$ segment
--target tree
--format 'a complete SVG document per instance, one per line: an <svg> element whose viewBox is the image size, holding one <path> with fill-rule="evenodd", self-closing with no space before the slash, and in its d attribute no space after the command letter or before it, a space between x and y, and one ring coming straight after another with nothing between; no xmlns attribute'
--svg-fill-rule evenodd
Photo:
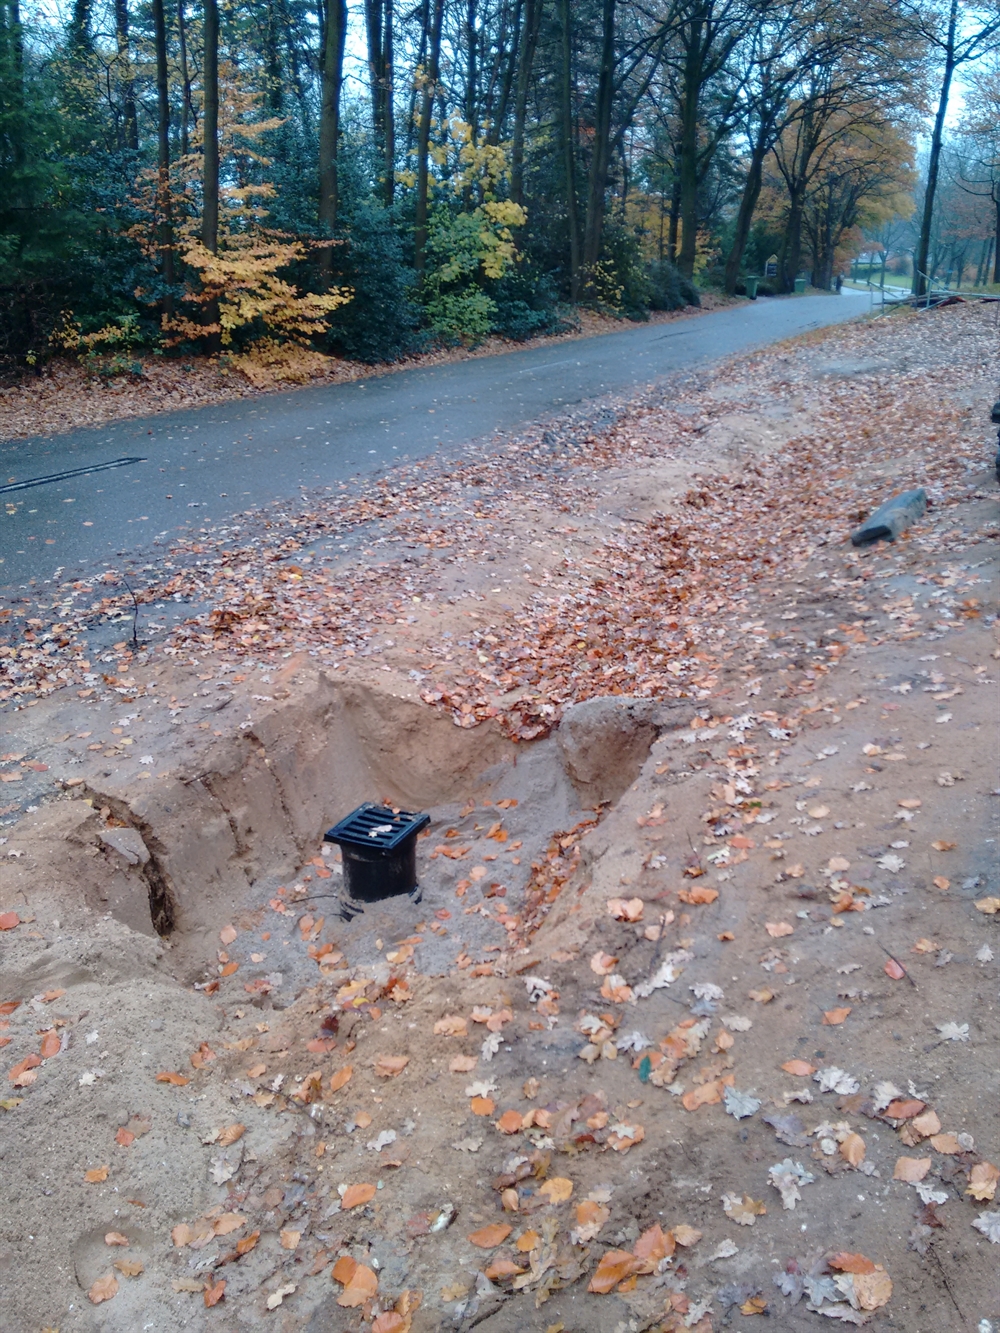
<svg viewBox="0 0 1000 1333"><path fill-rule="evenodd" d="M922 216L913 277L913 292L919 295L926 293L928 282L928 265L935 200L937 190L945 122L955 72L964 65L979 59L1000 47L1000 11L996 4L964 0L901 0L901 10L915 38L926 44L940 69L940 82L931 140Z"/></svg>
<svg viewBox="0 0 1000 1333"><path fill-rule="evenodd" d="M327 0L322 57L320 122L319 131L319 201L318 216L320 225L326 235L331 235L336 224L338 207L338 158L340 127L340 107L347 22L346 0ZM322 250L324 271L329 274L331 262L331 250L328 245Z"/></svg>

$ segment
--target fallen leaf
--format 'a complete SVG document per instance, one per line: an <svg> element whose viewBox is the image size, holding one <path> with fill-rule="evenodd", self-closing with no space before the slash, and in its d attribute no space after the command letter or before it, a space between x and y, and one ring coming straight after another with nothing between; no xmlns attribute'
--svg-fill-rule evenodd
<svg viewBox="0 0 1000 1333"><path fill-rule="evenodd" d="M937 1113L933 1110L927 1110L911 1119L911 1128L922 1137L929 1137L940 1132L941 1124Z"/></svg>
<svg viewBox="0 0 1000 1333"><path fill-rule="evenodd" d="M713 903L719 896L719 890L697 885L693 888L679 890L677 895L679 900L690 905L700 905Z"/></svg>
<svg viewBox="0 0 1000 1333"><path fill-rule="evenodd" d="M200 1292L204 1291L204 1285L200 1280L192 1278L183 1278L173 1279L171 1283L172 1289L178 1293L185 1292L189 1293Z"/></svg>
<svg viewBox="0 0 1000 1333"><path fill-rule="evenodd" d="M603 1254L587 1288L589 1292L597 1294L607 1294L620 1282L627 1278L632 1273L638 1262L633 1254L623 1250L611 1249Z"/></svg>
<svg viewBox="0 0 1000 1333"><path fill-rule="evenodd" d="M239 1123L235 1123L224 1127L220 1132L216 1141L219 1146L224 1147L230 1146L239 1140L243 1135L245 1131L245 1125Z"/></svg>
<svg viewBox="0 0 1000 1333"><path fill-rule="evenodd" d="M409 1062L409 1056L390 1056L382 1055L377 1058L374 1064L374 1070L377 1076L388 1079L396 1077L401 1074Z"/></svg>
<svg viewBox="0 0 1000 1333"><path fill-rule="evenodd" d="M164 1071L157 1073L155 1080L157 1082L171 1084L175 1086L183 1086L189 1083L188 1077L177 1072L170 1072Z"/></svg>
<svg viewBox="0 0 1000 1333"><path fill-rule="evenodd" d="M603 951L598 951L590 958L590 969L598 975L608 975L613 971L619 959Z"/></svg>
<svg viewBox="0 0 1000 1333"><path fill-rule="evenodd" d="M129 1278L138 1276L142 1274L144 1270L144 1263L140 1260L135 1260L122 1259L115 1261L113 1266L124 1276Z"/></svg>
<svg viewBox="0 0 1000 1333"><path fill-rule="evenodd" d="M722 1198L723 1208L729 1218L740 1225L753 1226L757 1216L766 1214L767 1209L764 1203L755 1201L748 1195L724 1194Z"/></svg>
<svg viewBox="0 0 1000 1333"><path fill-rule="evenodd" d="M866 1146L862 1137L855 1132L850 1132L842 1141L839 1146L840 1154L848 1163L856 1168L864 1161L866 1153Z"/></svg>
<svg viewBox="0 0 1000 1333"><path fill-rule="evenodd" d="M807 813L811 819L820 819L824 818L830 814L830 808L822 803L808 808Z"/></svg>
<svg viewBox="0 0 1000 1333"><path fill-rule="evenodd" d="M931 1135L928 1140L935 1151L944 1155L953 1155L963 1151L956 1135L952 1133Z"/></svg>
<svg viewBox="0 0 1000 1333"><path fill-rule="evenodd" d="M220 1215L213 1220L213 1231L216 1236L227 1235L245 1225L246 1218L235 1212L228 1212Z"/></svg>
<svg viewBox="0 0 1000 1333"><path fill-rule="evenodd" d="M478 1248L487 1249L495 1248L503 1242L511 1232L511 1226L503 1223L493 1223L470 1234L467 1239Z"/></svg>
<svg viewBox="0 0 1000 1333"><path fill-rule="evenodd" d="M839 1271L848 1272L856 1274L868 1274L876 1272L876 1266L869 1258L859 1253L841 1252L834 1255L827 1260L828 1266Z"/></svg>
<svg viewBox="0 0 1000 1333"><path fill-rule="evenodd" d="M926 938L921 938L915 944L912 951L921 954L926 954L936 952L940 946L935 942Z"/></svg>
<svg viewBox="0 0 1000 1333"><path fill-rule="evenodd" d="M916 1183L923 1180L930 1168L932 1159L928 1158L919 1159L902 1156L897 1159L892 1179L909 1183Z"/></svg>
<svg viewBox="0 0 1000 1333"><path fill-rule="evenodd" d="M446 1015L435 1022L433 1029L434 1035L459 1036L467 1035L468 1028L466 1019L458 1015Z"/></svg>
<svg viewBox="0 0 1000 1333"><path fill-rule="evenodd" d="M171 1232L171 1237L172 1243L175 1247L180 1248L187 1246L194 1237L194 1232L189 1223L181 1223L176 1225Z"/></svg>
<svg viewBox="0 0 1000 1333"><path fill-rule="evenodd" d="M781 1065L781 1069L793 1076L798 1077L807 1077L815 1072L816 1067L802 1059L796 1058L788 1061Z"/></svg>
<svg viewBox="0 0 1000 1333"><path fill-rule="evenodd" d="M376 1195L376 1185L369 1183L361 1183L348 1186L341 1198L342 1210L347 1211L365 1205Z"/></svg>
<svg viewBox="0 0 1000 1333"><path fill-rule="evenodd" d="M713 1105L721 1102L723 1095L723 1086L720 1080L714 1080L692 1089L685 1093L682 1097L682 1104L687 1111L694 1111L704 1105Z"/></svg>
<svg viewBox="0 0 1000 1333"><path fill-rule="evenodd" d="M990 915L994 915L1000 912L1000 897L988 896L975 902L974 905L980 912Z"/></svg>
<svg viewBox="0 0 1000 1333"><path fill-rule="evenodd" d="M487 1277L492 1281L497 1281L507 1277L512 1277L527 1271L508 1259L496 1259L484 1270Z"/></svg>
<svg viewBox="0 0 1000 1333"><path fill-rule="evenodd" d="M96 1305L111 1299L116 1295L119 1289L119 1284L113 1274L107 1274L94 1282L88 1291L89 1300Z"/></svg>
<svg viewBox="0 0 1000 1333"><path fill-rule="evenodd" d="M774 996L773 992L766 987L761 989L753 989L748 992L748 997L758 1003L765 1004L773 1000Z"/></svg>
<svg viewBox="0 0 1000 1333"><path fill-rule="evenodd" d="M969 1184L964 1193L979 1201L987 1201L993 1199L1000 1179L1000 1170L992 1163L985 1161L973 1166L970 1172Z"/></svg>
<svg viewBox="0 0 1000 1333"><path fill-rule="evenodd" d="M109 1172L109 1168L106 1164L98 1167L87 1170L84 1174L84 1180L88 1183L101 1183L107 1180Z"/></svg>
<svg viewBox="0 0 1000 1333"><path fill-rule="evenodd" d="M261 1232L257 1230L242 1238L236 1243L236 1254L241 1257L250 1252L255 1248L259 1240Z"/></svg>
<svg viewBox="0 0 1000 1333"><path fill-rule="evenodd" d="M459 1055L452 1058L449 1064L449 1071L455 1073L464 1073L471 1072L476 1066L478 1062L478 1057L474 1056Z"/></svg>
<svg viewBox="0 0 1000 1333"><path fill-rule="evenodd" d="M10 911L5 912L0 912L0 931L6 931L16 928L20 923L20 917L16 912ZM114 1282L113 1275L109 1280ZM110 1297L102 1297L100 1299L107 1299Z"/></svg>
<svg viewBox="0 0 1000 1333"><path fill-rule="evenodd" d="M883 969L886 975L895 980L903 979L907 975L905 969L893 958L889 958L886 962Z"/></svg>
<svg viewBox="0 0 1000 1333"><path fill-rule="evenodd" d="M939 852L945 852L955 850L957 846L957 842L942 840L934 840L931 845L933 849Z"/></svg>
<svg viewBox="0 0 1000 1333"><path fill-rule="evenodd" d="M534 1249L540 1244L541 1239L540 1234L533 1230L528 1230L515 1240L515 1248L520 1252L527 1253Z"/></svg>
<svg viewBox="0 0 1000 1333"><path fill-rule="evenodd" d="M359 1265L350 1255L342 1255L336 1261L331 1271L331 1277L343 1285L347 1285Z"/></svg>
<svg viewBox="0 0 1000 1333"><path fill-rule="evenodd" d="M130 1147L135 1140L136 1135L129 1130L123 1126L116 1131L115 1140L118 1145L124 1147Z"/></svg>
<svg viewBox="0 0 1000 1333"><path fill-rule="evenodd" d="M40 1054L43 1059L50 1059L59 1053L61 1044L58 1032L54 1029L50 1029L43 1034L40 1049Z"/></svg>
<svg viewBox="0 0 1000 1333"><path fill-rule="evenodd" d="M697 1229L685 1224L681 1224L671 1228L669 1234L673 1236L676 1243L686 1248L694 1246L701 1240L703 1233Z"/></svg>
<svg viewBox="0 0 1000 1333"><path fill-rule="evenodd" d="M231 944L237 939L238 932L231 924L224 926L220 932L220 939L223 945L227 946Z"/></svg>
<svg viewBox="0 0 1000 1333"><path fill-rule="evenodd" d="M509 1135L517 1132L521 1129L523 1121L521 1114L512 1108L503 1113L495 1123L500 1132Z"/></svg>
<svg viewBox="0 0 1000 1333"><path fill-rule="evenodd" d="M617 1125L609 1134L607 1141L609 1147L616 1152L626 1153L634 1146L645 1139L645 1131L642 1125L629 1126Z"/></svg>
<svg viewBox="0 0 1000 1333"><path fill-rule="evenodd" d="M203 1297L204 1305L208 1308L212 1308L223 1300L225 1296L226 1280L223 1279L213 1284L209 1278L204 1288Z"/></svg>
<svg viewBox="0 0 1000 1333"><path fill-rule="evenodd" d="M279 1233L279 1241L282 1248L289 1251L294 1251L298 1246L301 1236L301 1231L286 1229L282 1229Z"/></svg>
<svg viewBox="0 0 1000 1333"><path fill-rule="evenodd" d="M852 1011L851 1007L842 1007L824 1012L822 1021L823 1025L835 1026L843 1023Z"/></svg>
<svg viewBox="0 0 1000 1333"><path fill-rule="evenodd" d="M778 938L792 934L795 928L790 924L786 922L767 922L765 928L768 934L773 938Z"/></svg>
<svg viewBox="0 0 1000 1333"><path fill-rule="evenodd" d="M947 891L950 887L951 881L945 876L937 875L932 881L935 887L942 891Z"/></svg>
<svg viewBox="0 0 1000 1333"><path fill-rule="evenodd" d="M351 1079L353 1075L353 1066L347 1065L338 1070L330 1077L329 1084L331 1093L337 1092L345 1086Z"/></svg>
<svg viewBox="0 0 1000 1333"><path fill-rule="evenodd" d="M294 1293L297 1288L296 1283L286 1283L267 1296L265 1304L268 1310L272 1310L277 1308L282 1304L285 1297Z"/></svg>
<svg viewBox="0 0 1000 1333"><path fill-rule="evenodd" d="M376 1295L378 1288L378 1278L373 1270L362 1264L358 1264L337 1300L338 1305L348 1308L359 1307Z"/></svg>
<svg viewBox="0 0 1000 1333"><path fill-rule="evenodd" d="M130 1243L127 1237L121 1233L116 1231L109 1231L104 1238L105 1244L109 1246L123 1246L127 1247Z"/></svg>
<svg viewBox="0 0 1000 1333"><path fill-rule="evenodd" d="M472 1113L478 1116L485 1116L492 1115L495 1109L495 1103L492 1098L479 1096L471 1099L470 1106ZM518 1123L520 1126L520 1117L518 1117Z"/></svg>
<svg viewBox="0 0 1000 1333"><path fill-rule="evenodd" d="M853 1274L851 1284L854 1296L860 1309L868 1311L880 1308L887 1303L891 1296L893 1288L891 1280L881 1265L875 1265L873 1273Z"/></svg>
<svg viewBox="0 0 1000 1333"><path fill-rule="evenodd" d="M573 1190L573 1183L570 1179L563 1177L550 1177L538 1189L538 1194L545 1196L551 1204L557 1204L566 1201L571 1197Z"/></svg>
<svg viewBox="0 0 1000 1333"><path fill-rule="evenodd" d="M629 922L637 922L642 920L644 907L643 900L637 897L632 899L614 898L607 901L607 910L610 916L617 920Z"/></svg>

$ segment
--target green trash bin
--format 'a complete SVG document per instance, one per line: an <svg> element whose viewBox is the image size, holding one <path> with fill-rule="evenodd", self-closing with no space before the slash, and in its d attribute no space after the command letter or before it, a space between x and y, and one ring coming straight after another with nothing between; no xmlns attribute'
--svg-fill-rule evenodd
<svg viewBox="0 0 1000 1333"><path fill-rule="evenodd" d="M796 294L803 294L806 289L807 281L805 277L797 277L794 281L794 290Z"/></svg>
<svg viewBox="0 0 1000 1333"><path fill-rule="evenodd" d="M756 276L749 276L745 278L746 296L752 300L757 300L757 294L759 278Z"/></svg>

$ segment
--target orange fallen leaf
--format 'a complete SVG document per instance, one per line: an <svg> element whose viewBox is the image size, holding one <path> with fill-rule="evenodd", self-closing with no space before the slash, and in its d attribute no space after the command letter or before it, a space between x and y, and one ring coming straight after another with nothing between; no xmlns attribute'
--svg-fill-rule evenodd
<svg viewBox="0 0 1000 1333"><path fill-rule="evenodd" d="M610 916L616 920L628 922L637 922L642 920L644 907L643 900L637 897L632 899L614 898L607 901L607 910Z"/></svg>
<svg viewBox="0 0 1000 1333"><path fill-rule="evenodd" d="M288 1251L294 1251L298 1246L302 1234L300 1230L282 1229L279 1233L279 1242L282 1248Z"/></svg>
<svg viewBox="0 0 1000 1333"><path fill-rule="evenodd" d="M852 1011L850 1006L839 1007L829 1011L825 1011L823 1015L822 1025L835 1026L842 1024Z"/></svg>
<svg viewBox="0 0 1000 1333"><path fill-rule="evenodd" d="M618 962L618 958L607 953L599 950L590 958L590 967L592 971L598 975L607 975L612 972Z"/></svg>
<svg viewBox="0 0 1000 1333"><path fill-rule="evenodd" d="M259 1240L261 1232L257 1230L242 1238L236 1243L236 1252L237 1256L241 1257L250 1252L255 1248Z"/></svg>
<svg viewBox="0 0 1000 1333"><path fill-rule="evenodd" d="M496 1259L484 1270L487 1277L493 1282L508 1277L512 1277L523 1273L525 1269L515 1264L509 1259Z"/></svg>
<svg viewBox="0 0 1000 1333"><path fill-rule="evenodd" d="M511 1226L504 1223L492 1223L470 1234L467 1239L476 1247L486 1249L495 1248L503 1242L511 1232Z"/></svg>
<svg viewBox="0 0 1000 1333"><path fill-rule="evenodd" d="M224 1299L227 1280L223 1279L214 1284L209 1279L204 1289L203 1297L204 1305L208 1308L212 1308Z"/></svg>
<svg viewBox="0 0 1000 1333"><path fill-rule="evenodd" d="M940 890L945 891L950 888L951 881L946 876L934 876L933 882L934 886Z"/></svg>
<svg viewBox="0 0 1000 1333"><path fill-rule="evenodd" d="M343 1307L352 1308L362 1305L376 1295L378 1288L378 1278L373 1270L362 1264L358 1264L355 1269L350 1279L337 1299L337 1304Z"/></svg>
<svg viewBox="0 0 1000 1333"><path fill-rule="evenodd" d="M50 1059L59 1053L61 1044L58 1032L54 1029L50 1029L43 1034L40 1050L41 1057L44 1059Z"/></svg>
<svg viewBox="0 0 1000 1333"><path fill-rule="evenodd" d="M472 1056L459 1055L452 1058L449 1064L449 1071L455 1073L464 1073L471 1072L476 1066L478 1062L478 1057Z"/></svg>
<svg viewBox="0 0 1000 1333"><path fill-rule="evenodd" d="M22 1000L14 1000L0 1003L0 1016L8 1016L21 1006Z"/></svg>
<svg viewBox="0 0 1000 1333"><path fill-rule="evenodd" d="M351 1080L353 1073L353 1066L349 1065L343 1067L332 1075L329 1081L329 1085L331 1093L336 1092L343 1088Z"/></svg>
<svg viewBox="0 0 1000 1333"><path fill-rule="evenodd" d="M827 1260L829 1267L840 1271L858 1274L869 1274L875 1272L876 1266L870 1259L860 1253L840 1252Z"/></svg>
<svg viewBox="0 0 1000 1333"><path fill-rule="evenodd" d="M901 1156L896 1162L892 1179L910 1183L916 1183L923 1180L930 1168L932 1159L928 1158L917 1159L905 1156Z"/></svg>
<svg viewBox="0 0 1000 1333"><path fill-rule="evenodd" d="M93 1304L99 1304L111 1299L116 1295L119 1289L118 1283L113 1274L107 1274L94 1282L88 1291L88 1297Z"/></svg>
<svg viewBox="0 0 1000 1333"><path fill-rule="evenodd" d="M472 1098L470 1104L470 1109L472 1113L478 1116L487 1116L492 1114L495 1109L495 1103L492 1098L488 1097L477 1096ZM520 1123L520 1116L517 1122Z"/></svg>
<svg viewBox="0 0 1000 1333"><path fill-rule="evenodd" d="M456 1036L463 1036L467 1034L467 1020L459 1015L445 1015L434 1023L433 1031L435 1035Z"/></svg>
<svg viewBox="0 0 1000 1333"><path fill-rule="evenodd" d="M602 1256L597 1268L588 1285L587 1291L597 1294L607 1294L620 1282L630 1276L637 1264L635 1256L626 1251L614 1249L605 1252Z"/></svg>
<svg viewBox="0 0 1000 1333"><path fill-rule="evenodd" d="M986 1160L973 1166L970 1172L969 1184L965 1191L966 1194L981 1202L993 1200L1000 1177L1000 1168Z"/></svg>
<svg viewBox="0 0 1000 1333"><path fill-rule="evenodd" d="M110 1231L104 1235L105 1244L109 1246L123 1246L127 1247L130 1243L127 1237L121 1233L116 1231Z"/></svg>
<svg viewBox="0 0 1000 1333"><path fill-rule="evenodd" d="M503 1113L495 1123L500 1132L508 1135L516 1133L521 1129L523 1121L521 1114L512 1108Z"/></svg>
<svg viewBox="0 0 1000 1333"><path fill-rule="evenodd" d="M336 1261L331 1271L331 1277L346 1287L358 1266L358 1262L349 1255L342 1255Z"/></svg>
<svg viewBox="0 0 1000 1333"><path fill-rule="evenodd" d="M780 938L794 933L794 928L790 923L783 922L770 922L766 923L765 928L768 934L773 938Z"/></svg>
<svg viewBox="0 0 1000 1333"><path fill-rule="evenodd" d="M719 897L719 890L697 885L693 888L679 890L677 895L679 900L690 905L710 904Z"/></svg>
<svg viewBox="0 0 1000 1333"><path fill-rule="evenodd" d="M569 1199L573 1191L573 1183L570 1179L563 1177L550 1177L538 1188L538 1194L545 1196L551 1204L561 1203Z"/></svg>
<svg viewBox="0 0 1000 1333"><path fill-rule="evenodd" d="M216 1217L213 1222L213 1231L216 1236L227 1235L240 1228L246 1223L246 1217L234 1212L228 1212Z"/></svg>
<svg viewBox="0 0 1000 1333"><path fill-rule="evenodd" d="M893 958L889 958L886 962L883 969L886 975L895 980L903 979L907 975L905 969Z"/></svg>
<svg viewBox="0 0 1000 1333"><path fill-rule="evenodd" d="M20 919L18 913L11 911L0 913L0 931L6 931L16 928L20 923ZM100 1299L108 1299L106 1296ZM109 1279L113 1282L114 1278Z"/></svg>
<svg viewBox="0 0 1000 1333"><path fill-rule="evenodd" d="M940 1132L941 1128L940 1120L935 1110L927 1110L912 1119L911 1126L914 1131L923 1137L929 1137Z"/></svg>
<svg viewBox="0 0 1000 1333"><path fill-rule="evenodd" d="M659 1224L654 1224L641 1234L634 1246L633 1253L642 1264L644 1272L651 1272L662 1259L669 1258L674 1252L677 1240L670 1232L664 1233Z"/></svg>
<svg viewBox="0 0 1000 1333"><path fill-rule="evenodd" d="M703 1232L686 1224L680 1224L671 1228L670 1232L676 1243L684 1247L690 1247L700 1242Z"/></svg>
<svg viewBox="0 0 1000 1333"><path fill-rule="evenodd" d="M939 852L945 852L955 850L957 846L957 842L942 840L934 840L931 845L933 849Z"/></svg>
<svg viewBox="0 0 1000 1333"><path fill-rule="evenodd" d="M245 1126L241 1123L233 1123L222 1128L216 1141L219 1146L224 1147L230 1146L239 1140L245 1132Z"/></svg>
<svg viewBox="0 0 1000 1333"><path fill-rule="evenodd" d="M704 1105L712 1105L721 1102L723 1095L721 1080L714 1080L692 1089L685 1093L682 1098L682 1104L686 1110L693 1111Z"/></svg>
<svg viewBox="0 0 1000 1333"><path fill-rule="evenodd" d="M107 1180L109 1172L109 1168L106 1164L98 1167L87 1170L84 1174L84 1180L88 1183L101 1183Z"/></svg>
<svg viewBox="0 0 1000 1333"><path fill-rule="evenodd" d="M194 1229L187 1223L181 1223L174 1226L171 1232L171 1240L174 1247L182 1248L188 1245L194 1237Z"/></svg>
<svg viewBox="0 0 1000 1333"><path fill-rule="evenodd" d="M119 1271L124 1277L134 1277L140 1275L144 1270L144 1263L140 1260L119 1259L115 1261L113 1267Z"/></svg>
<svg viewBox="0 0 1000 1333"><path fill-rule="evenodd" d="M219 975L224 978L231 976L238 970L239 965L237 961L230 961L221 968Z"/></svg>
<svg viewBox="0 0 1000 1333"><path fill-rule="evenodd" d="M522 1253L527 1253L536 1248L540 1243L541 1237L535 1230L528 1230L515 1240L515 1248Z"/></svg>
<svg viewBox="0 0 1000 1333"><path fill-rule="evenodd" d="M188 1077L180 1073L171 1071L163 1071L156 1074L155 1082L166 1083L176 1086L183 1086L189 1083Z"/></svg>
<svg viewBox="0 0 1000 1333"><path fill-rule="evenodd" d="M220 932L220 940L224 946L228 946L236 940L238 933L236 929L230 924L222 928Z"/></svg>
<svg viewBox="0 0 1000 1333"><path fill-rule="evenodd" d="M401 1074L409 1062L409 1056L392 1056L382 1055L377 1058L374 1064L374 1071L380 1078L394 1078Z"/></svg>
<svg viewBox="0 0 1000 1333"><path fill-rule="evenodd" d="M376 1185L369 1183L361 1183L348 1186L341 1198L342 1210L347 1211L365 1205L376 1195Z"/></svg>
<svg viewBox="0 0 1000 1333"><path fill-rule="evenodd" d="M864 1160L866 1153L866 1146L862 1137L855 1132L850 1132L840 1144L839 1149L841 1156L851 1165L858 1168Z"/></svg>
<svg viewBox="0 0 1000 1333"><path fill-rule="evenodd" d="M921 938L915 944L912 951L917 953L924 954L935 952L940 948L937 943L926 938Z"/></svg>
<svg viewBox="0 0 1000 1333"><path fill-rule="evenodd" d="M800 1058L794 1058L782 1064L781 1069L793 1076L798 1077L805 1077L809 1076L815 1072L816 1067L807 1061Z"/></svg>
<svg viewBox="0 0 1000 1333"><path fill-rule="evenodd" d="M748 991L748 997L758 1003L765 1004L773 1000L774 994L769 988L756 988Z"/></svg>
<svg viewBox="0 0 1000 1333"><path fill-rule="evenodd" d="M935 1151L945 1155L953 1155L959 1153L962 1149L957 1137L954 1133L941 1133L930 1136L929 1141Z"/></svg>

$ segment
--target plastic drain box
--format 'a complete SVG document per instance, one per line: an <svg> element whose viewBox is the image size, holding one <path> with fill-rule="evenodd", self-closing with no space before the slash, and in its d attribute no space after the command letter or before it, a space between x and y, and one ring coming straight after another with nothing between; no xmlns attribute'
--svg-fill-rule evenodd
<svg viewBox="0 0 1000 1333"><path fill-rule="evenodd" d="M352 898L363 901L373 901L413 892L417 887L416 864L416 843L418 833L430 823L430 814L396 810L370 802L359 807L324 834L324 841L339 845L342 853L346 888Z"/></svg>

